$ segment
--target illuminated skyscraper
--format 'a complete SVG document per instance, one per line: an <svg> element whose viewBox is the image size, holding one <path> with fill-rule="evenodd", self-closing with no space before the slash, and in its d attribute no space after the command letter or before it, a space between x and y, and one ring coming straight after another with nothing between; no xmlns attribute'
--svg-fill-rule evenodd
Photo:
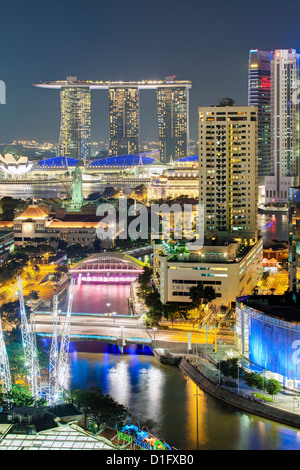
<svg viewBox="0 0 300 470"><path fill-rule="evenodd" d="M110 154L114 156L132 154L139 154L139 92L138 87L124 87L109 87L109 111L110 133L110 141L109 148Z"/></svg>
<svg viewBox="0 0 300 470"><path fill-rule="evenodd" d="M289 202L288 206L289 212L289 287L290 291L296 294L300 295L300 187L289 187Z"/></svg>
<svg viewBox="0 0 300 470"><path fill-rule="evenodd" d="M59 153L61 156L77 158L85 160L90 155L91 127L91 93L89 87L76 87L76 77L67 77L68 86L61 87L60 97L61 99L61 120L59 144ZM72 86L72 82L74 82L74 86Z"/></svg>
<svg viewBox="0 0 300 470"><path fill-rule="evenodd" d="M171 159L176 159L187 156L187 149L189 133L189 90L192 85L190 81L182 80L176 80L168 77L164 80L145 80L124 82L120 81L94 81L88 80L80 81L75 77L67 77L66 80L53 81L35 84L38 88L57 89L61 90L61 120L60 143L59 147L61 155L84 158L90 154L90 128L91 90L108 90L109 96L109 112L110 134L109 153L114 156L130 154L139 154L139 91L147 89L157 90L157 104L160 150L160 158L162 162L167 162Z"/></svg>
<svg viewBox="0 0 300 470"><path fill-rule="evenodd" d="M189 124L188 120L189 110L189 85L185 84L181 85L176 84L172 78L166 78L165 83L171 84L174 82L173 86L157 86L157 102L160 156L161 162L169 162L171 158L175 160L181 157L187 156L187 149L189 134Z"/></svg>
<svg viewBox="0 0 300 470"><path fill-rule="evenodd" d="M221 101L219 106L205 107L198 108L199 114L199 204L204 204L204 218L205 224L204 235L208 238L222 237L227 238L232 237L243 242L255 243L258 237L257 224L257 202L258 198L257 165L257 111L255 107L237 107L232 99L226 99Z"/></svg>
<svg viewBox="0 0 300 470"><path fill-rule="evenodd" d="M258 119L257 123L258 127L258 174L259 180L262 176L262 183L264 183L264 176L273 174L273 163L271 147L271 67L272 53L258 50L251 50L249 56L249 75L248 98L248 105L257 107L258 115L257 113Z"/></svg>
<svg viewBox="0 0 300 470"><path fill-rule="evenodd" d="M297 92L300 75L300 55L293 49L285 50L275 50L271 64L271 117L272 139L272 155L274 170L274 177L266 177L265 184L266 202L287 203L289 186L300 184L299 183L299 105L294 99L294 93Z"/></svg>

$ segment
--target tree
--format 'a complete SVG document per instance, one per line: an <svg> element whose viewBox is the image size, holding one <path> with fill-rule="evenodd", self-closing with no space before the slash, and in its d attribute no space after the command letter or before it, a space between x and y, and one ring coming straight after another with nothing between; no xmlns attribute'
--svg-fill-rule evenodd
<svg viewBox="0 0 300 470"><path fill-rule="evenodd" d="M69 269L70 268L66 265L64 264L60 264L58 265L57 265L55 269L57 271L55 272L64 273L68 273Z"/></svg>
<svg viewBox="0 0 300 470"><path fill-rule="evenodd" d="M252 295L258 295L259 290L257 286L254 286L252 290Z"/></svg>
<svg viewBox="0 0 300 470"><path fill-rule="evenodd" d="M28 296L30 300L38 300L39 298L39 292L36 290L32 290L29 294Z"/></svg>
<svg viewBox="0 0 300 470"><path fill-rule="evenodd" d="M62 251L65 251L68 245L67 241L66 241L62 239L58 239L57 246L58 249Z"/></svg>
<svg viewBox="0 0 300 470"><path fill-rule="evenodd" d="M93 241L93 248L96 253L98 253L100 251L101 247L101 241L97 236Z"/></svg>
<svg viewBox="0 0 300 470"><path fill-rule="evenodd" d="M263 381L262 377L260 374L253 372L245 372L244 375L244 379L246 383L249 387L253 387L253 389L257 388L258 390L262 390L265 386L266 385L266 381L264 378L264 384Z"/></svg>
<svg viewBox="0 0 300 470"><path fill-rule="evenodd" d="M202 282L201 282L196 286L192 286L190 289L190 297L194 306L198 308L202 305L206 305L216 299L216 294L214 288L210 286L206 286L204 287Z"/></svg>
<svg viewBox="0 0 300 470"><path fill-rule="evenodd" d="M220 361L219 365L220 371L221 371L223 375L232 377L232 378L236 379L240 375L242 375L243 370L242 368L239 373L239 361L238 358L231 358L229 359Z"/></svg>
<svg viewBox="0 0 300 470"><path fill-rule="evenodd" d="M186 316L187 320L192 324L194 330L194 326L196 325L196 323L200 321L200 312L199 308L192 308L187 311Z"/></svg>
<svg viewBox="0 0 300 470"><path fill-rule="evenodd" d="M45 405L46 401L43 399L37 399L33 398L30 391L27 387L18 385L13 385L11 391L4 393L0 391L0 405L3 409L5 411L15 407L41 406Z"/></svg>
<svg viewBox="0 0 300 470"><path fill-rule="evenodd" d="M0 310L0 316L5 327L6 328L10 330L16 329L20 327L20 319L19 312L20 308L19 305L19 301L14 301L12 302L8 302L1 305Z"/></svg>
<svg viewBox="0 0 300 470"><path fill-rule="evenodd" d="M164 314L165 318L171 321L173 327L174 320L181 317L182 316L178 306L176 303L168 303L164 305Z"/></svg>
<svg viewBox="0 0 300 470"><path fill-rule="evenodd" d="M129 415L129 411L127 407L117 402L109 395L104 395L101 388L97 387L89 390L78 389L73 392L73 396L78 404L79 408L83 409L86 415L100 427L103 424L115 428L116 424L122 426Z"/></svg>
<svg viewBox="0 0 300 470"><path fill-rule="evenodd" d="M282 389L282 385L278 380L274 379L269 379L267 382L266 386L265 388L268 394L272 396L273 399Z"/></svg>
<svg viewBox="0 0 300 470"><path fill-rule="evenodd" d="M164 306L160 300L160 296L156 291L152 291L147 293L144 300L146 305L149 309L149 312L147 312L147 316L150 324L153 325L158 325L163 315L164 311Z"/></svg>
<svg viewBox="0 0 300 470"><path fill-rule="evenodd" d="M267 280L269 277L269 273L268 271L264 271L261 277L263 285L265 285Z"/></svg>

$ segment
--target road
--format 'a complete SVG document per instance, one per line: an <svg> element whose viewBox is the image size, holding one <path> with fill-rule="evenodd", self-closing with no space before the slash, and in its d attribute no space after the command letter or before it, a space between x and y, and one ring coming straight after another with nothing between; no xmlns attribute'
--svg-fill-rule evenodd
<svg viewBox="0 0 300 470"><path fill-rule="evenodd" d="M274 294L277 295L283 295L286 290L288 289L289 283L288 272L286 271L279 271L281 272L274 273L270 273L265 285L261 280L258 286L260 295L261 294L272 294L272 290L274 290Z"/></svg>
<svg viewBox="0 0 300 470"><path fill-rule="evenodd" d="M199 330L186 327L181 329L179 324L177 328L161 329L153 330L145 327L140 320L130 319L118 319L117 317L113 320L109 318L98 318L87 316L74 315L71 319L71 335L93 335L111 337L121 337L121 326L123 331L123 336L129 338L153 339L161 341L183 342L187 342L188 338L188 333L191 333L191 339L192 343L206 344L206 337L211 345L215 340L215 329L210 329L207 334L206 329ZM36 329L38 333L43 333L52 334L52 317L48 314L36 314ZM217 335L217 341L221 340L223 344L234 344L234 337L232 331L228 328L219 328ZM59 319L59 332L61 332L62 326L66 317L62 314Z"/></svg>

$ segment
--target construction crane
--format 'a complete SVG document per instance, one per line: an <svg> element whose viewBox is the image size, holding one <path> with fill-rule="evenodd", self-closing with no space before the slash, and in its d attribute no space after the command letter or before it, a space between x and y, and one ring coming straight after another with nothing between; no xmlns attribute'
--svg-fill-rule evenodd
<svg viewBox="0 0 300 470"><path fill-rule="evenodd" d="M75 279L72 277L69 290L68 304L65 321L62 332L60 350L58 362L56 381L55 390L55 396L61 399L65 390L67 390L69 386L69 350L70 338L71 316L73 300Z"/></svg>
<svg viewBox="0 0 300 470"><path fill-rule="evenodd" d="M0 379L2 387L2 392L5 393L11 391L12 386L11 381L11 377L9 363L5 344L3 334L1 320L0 318Z"/></svg>
<svg viewBox="0 0 300 470"><path fill-rule="evenodd" d="M25 361L25 367L27 371L28 375L29 384L31 389L32 396L36 398L41 398L40 378L41 380L40 373L37 352L36 342L35 319L34 313L31 313L30 324L27 319L24 301L21 277L17 277L18 295L20 305L21 325L21 329L22 339Z"/></svg>
<svg viewBox="0 0 300 470"><path fill-rule="evenodd" d="M53 299L53 330L51 346L50 352L49 367L49 389L48 400L49 404L53 404L58 401L57 386L58 363L59 359L58 342L58 331L57 327L58 313L58 297L56 294Z"/></svg>

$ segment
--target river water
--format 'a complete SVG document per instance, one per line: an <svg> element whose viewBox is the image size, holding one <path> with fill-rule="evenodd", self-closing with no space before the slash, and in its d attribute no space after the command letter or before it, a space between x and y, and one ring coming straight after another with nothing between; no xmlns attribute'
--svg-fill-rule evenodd
<svg viewBox="0 0 300 470"><path fill-rule="evenodd" d="M175 366L162 365L153 357L147 346L139 350L133 347L127 349L125 354L120 355L117 347L92 343L74 343L71 346L70 358L72 370L72 389L100 386L104 393L108 393L119 402L127 406L132 414L132 421L137 421L143 426L147 426L158 438L164 438L166 442L179 449L190 450L250 450L300 449L300 431L251 415L240 412L236 409L226 405L203 392ZM196 409L196 392L198 391L198 423ZM198 445L197 442L197 424L198 426Z"/></svg>
<svg viewBox="0 0 300 470"><path fill-rule="evenodd" d="M150 349L146 347L132 347L125 349L125 354L121 355L117 347L93 342L70 342L71 384L72 389L80 388L101 387L104 393L108 393L119 402L127 406L132 414L132 419L140 422L141 426L147 425L149 430L176 448L189 450L194 449L206 450L217 449L249 450L260 449L270 450L300 449L300 431L251 415L243 413L234 408L226 405L201 391L178 367L162 365L153 356ZM129 285L82 284L78 283L75 288L73 308L75 312L98 313L110 312L127 313L127 299L129 295ZM287 240L287 215L283 213L267 213L259 215L258 224L265 241L272 239ZM55 195L64 195L64 186L48 185L42 188L15 185L14 187L2 185L1 194L16 197L49 197ZM100 191L104 188L100 185L83 185L85 198L92 192ZM197 408L198 399L198 417L196 412Z"/></svg>

